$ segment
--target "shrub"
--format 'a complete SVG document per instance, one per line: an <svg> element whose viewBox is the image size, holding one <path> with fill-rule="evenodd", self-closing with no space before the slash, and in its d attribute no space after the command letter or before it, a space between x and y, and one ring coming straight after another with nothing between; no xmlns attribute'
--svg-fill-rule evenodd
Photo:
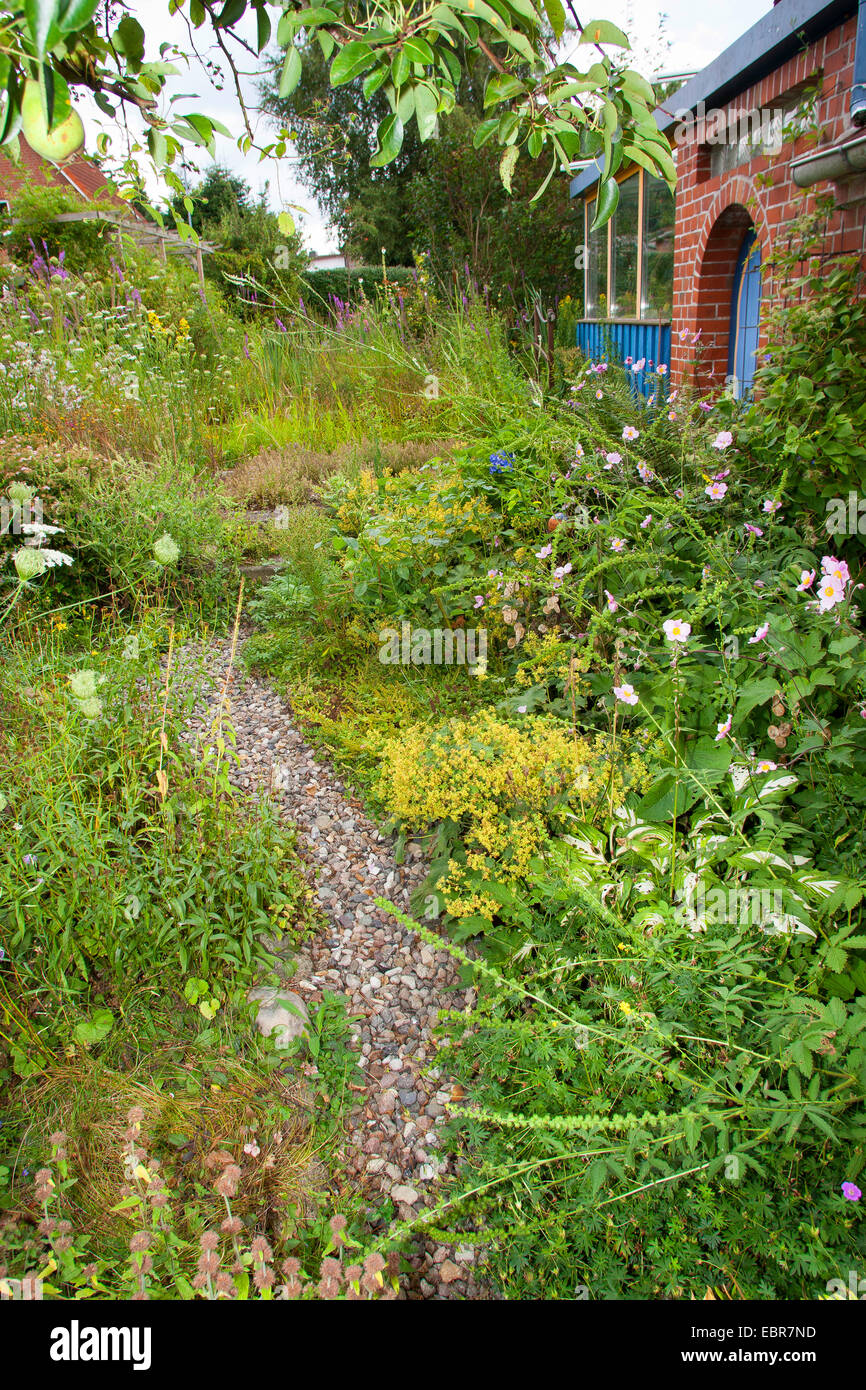
<svg viewBox="0 0 866 1390"><path fill-rule="evenodd" d="M355 303L359 298L366 297L372 299L387 286L397 288L414 283L415 272L409 267L358 266L348 270L343 268L308 270L302 276L301 293L307 306L317 312L328 310L334 296L344 303Z"/></svg>
<svg viewBox="0 0 866 1390"><path fill-rule="evenodd" d="M433 881L448 913L459 920L459 937L490 928L494 917L513 907L518 886L530 876L534 860L566 807L578 807L582 820L592 821L599 808L619 802L628 786L643 787L648 772L638 749L625 742L615 746L604 738L589 739L576 736L551 719L526 717L521 726L506 722L486 708L469 720L454 719L437 731L424 724L407 729L383 746L379 795L402 828L422 831L442 822L446 832L443 846L454 853Z"/></svg>

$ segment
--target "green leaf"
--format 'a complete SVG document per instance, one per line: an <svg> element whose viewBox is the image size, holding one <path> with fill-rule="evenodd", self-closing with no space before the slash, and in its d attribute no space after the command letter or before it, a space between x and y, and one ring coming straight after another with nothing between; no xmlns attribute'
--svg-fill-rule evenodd
<svg viewBox="0 0 866 1390"><path fill-rule="evenodd" d="M247 0L226 0L220 14L214 18L214 26L220 28L229 27L235 24L245 13L247 6Z"/></svg>
<svg viewBox="0 0 866 1390"><path fill-rule="evenodd" d="M285 236L291 235L295 229L295 224L292 216L288 211L284 210L278 214L278 228L281 234Z"/></svg>
<svg viewBox="0 0 866 1390"><path fill-rule="evenodd" d="M608 20L595 20L584 26L581 35L581 44L612 44L625 49L630 49L630 43L624 32Z"/></svg>
<svg viewBox="0 0 866 1390"><path fill-rule="evenodd" d="M387 64L383 64L365 77L362 88L365 99L369 99L389 78L390 72L389 68Z"/></svg>
<svg viewBox="0 0 866 1390"><path fill-rule="evenodd" d="M496 130L499 124L499 117L492 117L480 123L475 132L473 139L473 146L477 149L481 147L488 142Z"/></svg>
<svg viewBox="0 0 866 1390"><path fill-rule="evenodd" d="M101 0L66 0L66 3L61 5L57 23L62 33L67 34L83 28L89 23L98 5Z"/></svg>
<svg viewBox="0 0 866 1390"><path fill-rule="evenodd" d="M380 123L378 129L378 149L375 155L370 161L370 167L382 167L392 162L399 152L403 141L403 126L399 117L394 113L383 119Z"/></svg>
<svg viewBox="0 0 866 1390"><path fill-rule="evenodd" d="M622 153L623 161L630 161L639 165L647 171L652 177L658 177L659 171L659 166L644 150L633 144L622 141ZM674 174L675 170L671 160L670 165L670 173ZM663 171L668 174L668 168Z"/></svg>
<svg viewBox="0 0 866 1390"><path fill-rule="evenodd" d="M394 56L391 63L391 78L395 88L399 89L405 82L409 76L411 71L411 62L404 49L400 49Z"/></svg>
<svg viewBox="0 0 866 1390"><path fill-rule="evenodd" d="M105 1038L111 1030L114 1023L114 1016L109 1009L96 1009L89 1020L80 1022L74 1029L74 1039L83 1046L89 1047Z"/></svg>
<svg viewBox="0 0 866 1390"><path fill-rule="evenodd" d="M368 42L354 41L342 47L333 60L330 69L330 80L331 86L343 85L352 81L363 73L377 61L377 56Z"/></svg>
<svg viewBox="0 0 866 1390"><path fill-rule="evenodd" d="M526 92L526 85L512 74L508 73L496 73L490 79L485 90L484 101L485 109L494 104L511 99Z"/></svg>
<svg viewBox="0 0 866 1390"><path fill-rule="evenodd" d="M559 0L543 0L544 8L545 12L557 39L561 38L565 27L566 15L563 7Z"/></svg>
<svg viewBox="0 0 866 1390"><path fill-rule="evenodd" d="M654 91L647 79L633 69L625 69L621 75L621 80L623 88L639 94L651 109L656 105L656 99Z"/></svg>
<svg viewBox="0 0 866 1390"><path fill-rule="evenodd" d="M147 140L149 151L154 162L157 166L161 167L165 165L167 158L167 141L165 135L161 131L151 128L148 132Z"/></svg>
<svg viewBox="0 0 866 1390"><path fill-rule="evenodd" d="M437 111L438 103L437 96L433 88L426 83L420 83L415 88L415 113L420 138L423 144L436 133L437 126Z"/></svg>
<svg viewBox="0 0 866 1390"><path fill-rule="evenodd" d="M278 95L282 98L288 97L297 87L302 75L302 62L299 50L292 44L287 50L280 78L278 89Z"/></svg>
<svg viewBox="0 0 866 1390"><path fill-rule="evenodd" d="M403 52L410 62L419 63L430 66L434 61L434 53L429 44L423 38L413 37L406 40L403 46Z"/></svg>
<svg viewBox="0 0 866 1390"><path fill-rule="evenodd" d="M43 57L48 46L48 40L52 27L58 28L56 22L59 9L59 0L24 0L24 13L35 53L39 60Z"/></svg>
<svg viewBox="0 0 866 1390"><path fill-rule="evenodd" d="M140 64L144 58L145 44L145 33L140 23L129 14L124 14L112 36L112 45L133 64Z"/></svg>
<svg viewBox="0 0 866 1390"><path fill-rule="evenodd" d="M270 18L263 4L256 7L257 30L256 48L258 53L262 53L271 39L272 27Z"/></svg>
<svg viewBox="0 0 866 1390"><path fill-rule="evenodd" d="M308 8L296 13L291 17L296 30L300 28L310 29L322 24L334 24L338 22L338 15L330 9L322 6Z"/></svg>
<svg viewBox="0 0 866 1390"><path fill-rule="evenodd" d="M601 181L597 198L595 216L590 231L594 231L607 223L617 207L619 196L619 186L614 178L606 178Z"/></svg>

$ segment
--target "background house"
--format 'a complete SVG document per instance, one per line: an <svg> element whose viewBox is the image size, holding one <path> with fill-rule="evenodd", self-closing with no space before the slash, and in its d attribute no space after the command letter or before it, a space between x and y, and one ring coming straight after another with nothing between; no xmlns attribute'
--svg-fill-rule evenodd
<svg viewBox="0 0 866 1390"><path fill-rule="evenodd" d="M693 335L701 334L701 387L731 384L736 395L748 394L760 345L760 303L772 290L765 267L770 248L796 214L804 188L836 193L836 211L828 221L821 254L826 265L839 255L866 249L866 45L866 0L790 0L779 0L774 9L671 97L655 117L675 147L677 171L676 205L660 181L632 166L621 170L619 207L607 227L590 233L600 169L594 164L572 180L571 195L583 201L586 222L585 319L577 328L577 344L591 356L610 350L625 360L669 363L674 379L691 371Z"/></svg>
<svg viewBox="0 0 866 1390"><path fill-rule="evenodd" d="M131 205L116 195L98 165L79 151L61 164L46 160L32 150L23 135L19 135L20 162L15 162L0 149L0 200L10 203L18 191L28 184L44 187L54 187L77 194L83 204L96 200L106 206L134 218L140 217Z"/></svg>

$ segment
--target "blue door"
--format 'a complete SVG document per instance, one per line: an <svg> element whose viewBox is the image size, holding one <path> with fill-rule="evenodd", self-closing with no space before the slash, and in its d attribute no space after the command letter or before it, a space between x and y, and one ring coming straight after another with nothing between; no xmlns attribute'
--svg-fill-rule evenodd
<svg viewBox="0 0 866 1390"><path fill-rule="evenodd" d="M735 398L741 398L751 395L758 341L761 288L761 268L760 247L755 232L751 231L747 234L740 251L735 272L731 308L728 373Z"/></svg>

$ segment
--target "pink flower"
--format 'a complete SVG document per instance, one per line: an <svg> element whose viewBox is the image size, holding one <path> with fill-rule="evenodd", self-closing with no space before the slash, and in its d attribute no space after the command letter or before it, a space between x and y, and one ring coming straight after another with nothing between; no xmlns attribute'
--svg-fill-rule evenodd
<svg viewBox="0 0 866 1390"><path fill-rule="evenodd" d="M751 523L745 523L744 528L747 532L758 537L763 536L764 532L760 527Z"/></svg>
<svg viewBox="0 0 866 1390"><path fill-rule="evenodd" d="M611 550L617 553L621 553L625 550L626 542L623 538L613 537L610 542L610 546Z"/></svg>
<svg viewBox="0 0 866 1390"><path fill-rule="evenodd" d="M622 435L623 442L629 442L637 440L639 437L639 431L634 426L628 425L623 428Z"/></svg>
<svg viewBox="0 0 866 1390"><path fill-rule="evenodd" d="M835 576L823 575L817 591L819 612L828 612L839 603L844 601L845 595L844 587Z"/></svg>
<svg viewBox="0 0 866 1390"><path fill-rule="evenodd" d="M731 431L720 431L711 443L711 447L721 451L725 449L731 445L733 437Z"/></svg>
<svg viewBox="0 0 866 1390"><path fill-rule="evenodd" d="M684 496L684 492L682 488L678 488L674 490L674 496L678 499L682 499Z"/></svg>
<svg viewBox="0 0 866 1390"><path fill-rule="evenodd" d="M617 601L614 597L611 592L605 589L604 592L607 599L607 607L610 612L616 612L619 606Z"/></svg>
<svg viewBox="0 0 866 1390"><path fill-rule="evenodd" d="M646 358L642 358L636 361L635 361L632 367L632 371L636 373L643 370L646 364Z"/></svg>
<svg viewBox="0 0 866 1390"><path fill-rule="evenodd" d="M764 641L769 632L769 622L766 622L757 628L754 635L748 639L749 644L755 644Z"/></svg>
<svg viewBox="0 0 866 1390"><path fill-rule="evenodd" d="M474 608L478 609L484 605L485 599L483 595L476 595L474 598Z"/></svg>
<svg viewBox="0 0 866 1390"><path fill-rule="evenodd" d="M763 504L763 510L765 514L773 515L782 506L781 501L773 499L766 499Z"/></svg>
<svg viewBox="0 0 866 1390"><path fill-rule="evenodd" d="M548 543L543 546L539 552L536 552L536 557L540 559L544 559L552 553L552 545Z"/></svg>
<svg viewBox="0 0 866 1390"><path fill-rule="evenodd" d="M854 1183L846 1181L842 1183L841 1187L843 1195L847 1201L856 1201L860 1200L862 1193L860 1189Z"/></svg>
<svg viewBox="0 0 866 1390"><path fill-rule="evenodd" d="M670 410L667 415L667 418L672 422L676 420L677 416L676 412L674 410Z"/></svg>
<svg viewBox="0 0 866 1390"><path fill-rule="evenodd" d="M626 682L621 686L613 686L613 692L618 700L632 706L638 703L638 696L634 688L631 684Z"/></svg>
<svg viewBox="0 0 866 1390"><path fill-rule="evenodd" d="M622 460L622 456L617 452L612 452L605 455L608 465L618 465Z"/></svg>
<svg viewBox="0 0 866 1390"><path fill-rule="evenodd" d="M666 364L659 364L657 369L658 375L665 375L668 369Z"/></svg>
<svg viewBox="0 0 866 1390"><path fill-rule="evenodd" d="M727 719L722 723L717 723L717 734L715 737L715 741L722 741L731 730L732 722L732 717L730 714Z"/></svg>
<svg viewBox="0 0 866 1390"><path fill-rule="evenodd" d="M685 642L691 633L691 624L677 620L670 619L665 621L663 625L663 632L667 639L672 642Z"/></svg>
<svg viewBox="0 0 866 1390"><path fill-rule="evenodd" d="M765 759L758 762L754 769L757 774L763 774L777 770L777 764L770 760Z"/></svg>
<svg viewBox="0 0 866 1390"><path fill-rule="evenodd" d="M723 482L714 482L705 488L706 495L712 500L722 500L726 494L729 486Z"/></svg>
<svg viewBox="0 0 866 1390"><path fill-rule="evenodd" d="M603 394L602 390L598 389L595 394L597 399L599 400L603 399Z"/></svg>
<svg viewBox="0 0 866 1390"><path fill-rule="evenodd" d="M636 465L639 475L644 483L649 483L654 479L655 475L652 469L644 462L640 462Z"/></svg>
<svg viewBox="0 0 866 1390"><path fill-rule="evenodd" d="M522 705L517 707L517 712L523 714L527 712L527 705Z"/></svg>
<svg viewBox="0 0 866 1390"><path fill-rule="evenodd" d="M807 570L803 569L800 575L800 582L796 587L798 592L804 592L810 588L814 581L816 573L815 570Z"/></svg>
<svg viewBox="0 0 866 1390"><path fill-rule="evenodd" d="M830 556L823 556L821 562L822 574L835 578L843 587L850 582L850 573L846 562L842 561Z"/></svg>
<svg viewBox="0 0 866 1390"><path fill-rule="evenodd" d="M651 524L652 520L652 514L647 514L645 518L641 521L640 525L641 529L645 529Z"/></svg>

